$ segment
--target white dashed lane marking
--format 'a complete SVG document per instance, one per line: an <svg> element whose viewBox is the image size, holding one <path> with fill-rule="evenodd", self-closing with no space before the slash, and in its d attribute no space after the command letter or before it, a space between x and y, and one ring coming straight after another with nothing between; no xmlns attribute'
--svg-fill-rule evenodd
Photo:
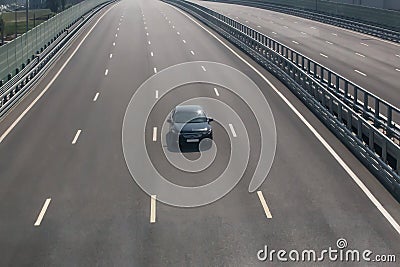
<svg viewBox="0 0 400 267"><path fill-rule="evenodd" d="M232 124L229 124L229 127L232 133L233 137L237 137L237 135L234 128Z"/></svg>
<svg viewBox="0 0 400 267"><path fill-rule="evenodd" d="M257 191L257 194L262 205L264 211L267 218L270 219L272 218L272 215L266 202L262 192L261 191Z"/></svg>
<svg viewBox="0 0 400 267"><path fill-rule="evenodd" d="M73 140L72 139L72 144L76 144L80 135L82 131L79 129L76 133Z"/></svg>
<svg viewBox="0 0 400 267"><path fill-rule="evenodd" d="M97 92L94 97L93 100L95 103L97 101L99 94L98 92Z"/></svg>
<svg viewBox="0 0 400 267"><path fill-rule="evenodd" d="M156 142L157 140L157 127L153 127L153 141Z"/></svg>
<svg viewBox="0 0 400 267"><path fill-rule="evenodd" d="M358 70L353 70L363 76L368 76L366 74Z"/></svg>
<svg viewBox="0 0 400 267"><path fill-rule="evenodd" d="M41 210L35 223L34 222L34 226L40 226L41 223L46 212L49 205L51 201L51 198L47 198Z"/></svg>
<svg viewBox="0 0 400 267"><path fill-rule="evenodd" d="M155 223L156 221L156 195L151 195L151 199L150 216L150 223Z"/></svg>

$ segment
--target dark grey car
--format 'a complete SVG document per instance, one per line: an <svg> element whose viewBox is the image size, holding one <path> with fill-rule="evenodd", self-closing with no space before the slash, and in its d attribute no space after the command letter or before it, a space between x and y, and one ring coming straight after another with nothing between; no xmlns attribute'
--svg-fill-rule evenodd
<svg viewBox="0 0 400 267"><path fill-rule="evenodd" d="M170 133L172 134L173 140L178 140L180 145L191 143L199 143L202 139L207 138L212 139L213 137L212 127L210 124L214 119L207 117L205 111L201 106L197 105L181 105L174 108L168 120L170 124Z"/></svg>

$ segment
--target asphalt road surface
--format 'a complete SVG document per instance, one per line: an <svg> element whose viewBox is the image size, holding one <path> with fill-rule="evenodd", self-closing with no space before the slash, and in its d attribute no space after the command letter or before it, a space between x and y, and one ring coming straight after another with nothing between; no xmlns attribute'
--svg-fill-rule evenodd
<svg viewBox="0 0 400 267"><path fill-rule="evenodd" d="M37 85L0 123L0 266L265 266L271 263L258 261L257 252L265 246L274 250L335 249L338 238L346 238L349 248L372 251L374 256L379 254L400 256L400 206L375 178L312 114L286 87L242 53L173 7L157 0L123 0L105 9L88 25L74 44ZM181 172L172 166L163 154L165 131L161 131L168 113L175 105L183 102L200 103L206 98L218 100L230 106L243 121L249 135L250 159L243 177L233 190L216 202L196 208L182 208L164 204L146 193L135 183L125 161L122 142L122 131L125 113L133 95L143 83L155 74L177 64L196 61L205 62L199 72L208 72L208 61L225 64L247 75L260 89L272 110L277 134L276 154L268 177L256 192L249 193L248 188L260 151L260 145L263 140L251 111L258 108L246 105L239 96L225 88L203 83L185 84L162 96L163 84L159 84L142 101L144 105L158 101L144 125L137 125L143 132L148 154L156 168L171 181L186 186L198 186L212 181L236 155L230 155L233 149L228 143L243 145L248 140L235 115L222 106L213 106L215 144L218 150L212 166L200 173ZM184 156L190 160L198 159L199 151L185 151ZM231 80L236 78L221 72L209 74ZM138 161L148 156L139 149L134 156ZM396 79L386 81L394 90ZM320 265L335 264L326 258ZM309 262L303 266L315 265Z"/></svg>
<svg viewBox="0 0 400 267"><path fill-rule="evenodd" d="M205 1L192 1L212 9L257 30L318 62L339 74L396 106L400 106L400 85L398 81L400 76L400 44L395 43L330 25L277 12L252 7Z"/></svg>

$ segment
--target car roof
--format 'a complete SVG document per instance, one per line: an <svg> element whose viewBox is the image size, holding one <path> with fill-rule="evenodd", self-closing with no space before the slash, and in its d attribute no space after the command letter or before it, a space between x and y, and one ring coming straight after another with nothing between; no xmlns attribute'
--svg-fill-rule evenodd
<svg viewBox="0 0 400 267"><path fill-rule="evenodd" d="M177 111L182 112L190 112L203 113L204 115L204 109L199 105L180 105L175 108L176 113Z"/></svg>

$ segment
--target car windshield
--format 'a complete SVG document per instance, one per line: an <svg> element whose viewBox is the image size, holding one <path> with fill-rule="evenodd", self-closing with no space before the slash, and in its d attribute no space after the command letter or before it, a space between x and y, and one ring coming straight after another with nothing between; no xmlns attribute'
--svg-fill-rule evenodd
<svg viewBox="0 0 400 267"><path fill-rule="evenodd" d="M196 112L176 112L174 115L174 121L177 123L200 123L207 122L207 118L201 112L200 114Z"/></svg>

